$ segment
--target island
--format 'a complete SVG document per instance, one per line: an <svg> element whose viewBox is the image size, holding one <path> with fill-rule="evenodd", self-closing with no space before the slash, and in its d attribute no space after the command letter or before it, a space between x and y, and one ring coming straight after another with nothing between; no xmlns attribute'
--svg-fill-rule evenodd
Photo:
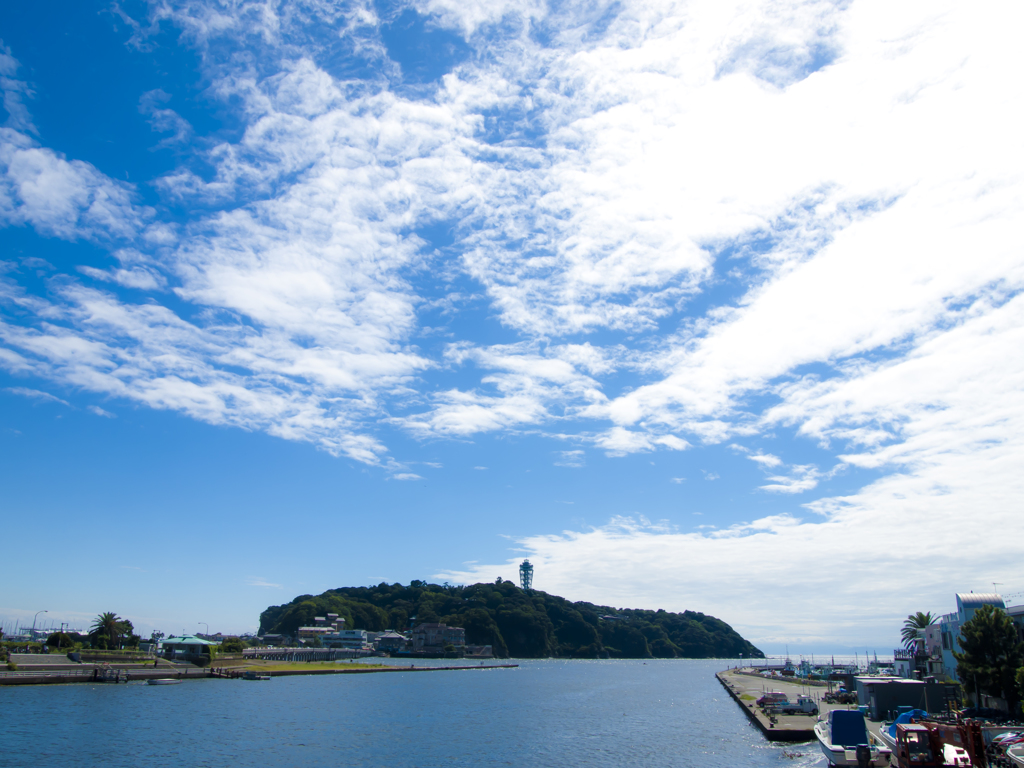
<svg viewBox="0 0 1024 768"><path fill-rule="evenodd" d="M337 615L346 626L375 632L408 630L423 623L437 623L465 629L465 643L491 647L496 658L764 658L764 654L722 620L699 612L612 608L585 602L574 602L537 590L522 590L515 582L500 580L469 585L431 584L414 579L409 585L383 583L367 587L340 587L315 595L300 595L287 604L268 607L260 616L259 635L274 634L295 637L301 628L328 614Z"/></svg>

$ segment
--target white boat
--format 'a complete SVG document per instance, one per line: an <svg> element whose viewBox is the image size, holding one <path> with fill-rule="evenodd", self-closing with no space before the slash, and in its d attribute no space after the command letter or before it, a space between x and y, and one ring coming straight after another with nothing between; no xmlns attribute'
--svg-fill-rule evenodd
<svg viewBox="0 0 1024 768"><path fill-rule="evenodd" d="M1006 756L1012 765L1024 768L1024 744L1016 744L1007 749Z"/></svg>
<svg viewBox="0 0 1024 768"><path fill-rule="evenodd" d="M830 765L843 766L859 766L858 751L868 751L868 765L872 768L881 768L888 765L892 751L882 744L868 731L864 716L859 710L833 710L828 713L827 718L819 719L813 728L822 751Z"/></svg>
<svg viewBox="0 0 1024 768"><path fill-rule="evenodd" d="M148 679L147 682L148 685L171 685L180 683L181 679L164 678L162 679Z"/></svg>

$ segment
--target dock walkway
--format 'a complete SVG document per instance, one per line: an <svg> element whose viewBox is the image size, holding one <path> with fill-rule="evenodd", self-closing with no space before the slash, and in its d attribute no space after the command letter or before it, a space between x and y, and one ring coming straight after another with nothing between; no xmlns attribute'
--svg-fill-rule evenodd
<svg viewBox="0 0 1024 768"><path fill-rule="evenodd" d="M821 700L826 690L820 685L809 685L778 678L771 679L740 669L725 670L716 674L717 678L750 719L769 740L798 742L815 740L813 728L817 718L807 714L767 716L755 703L766 691L780 691L786 693L791 701L795 701L799 694L808 695L818 703L820 716L824 717L828 711L835 709L854 709L852 705L829 704ZM868 720L868 728L877 735L879 723Z"/></svg>

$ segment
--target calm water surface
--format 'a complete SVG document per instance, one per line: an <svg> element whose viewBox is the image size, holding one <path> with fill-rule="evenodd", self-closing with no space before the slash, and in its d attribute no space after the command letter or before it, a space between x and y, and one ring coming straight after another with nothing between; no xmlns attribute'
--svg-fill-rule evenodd
<svg viewBox="0 0 1024 768"><path fill-rule="evenodd" d="M199 680L171 686L81 684L0 688L0 766L224 766L253 767L376 766L429 768L435 766L544 766L567 768L590 766L732 766L809 768L826 764L813 745L769 745L752 726L714 677L728 662L679 660L617 661L523 660L519 669L276 678L266 682Z"/></svg>

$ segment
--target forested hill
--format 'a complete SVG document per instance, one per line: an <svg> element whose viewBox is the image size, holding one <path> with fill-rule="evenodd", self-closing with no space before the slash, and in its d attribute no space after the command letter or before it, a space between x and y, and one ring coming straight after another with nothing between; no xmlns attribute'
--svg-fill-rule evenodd
<svg viewBox="0 0 1024 768"><path fill-rule="evenodd" d="M467 644L492 644L495 656L525 658L549 657L616 658L715 658L764 657L762 653L721 620L696 612L671 613L664 611L620 609L573 601L539 591L524 593L514 582L481 583L468 586L433 585L414 580L409 586L380 584L372 587L351 587L328 590L319 596L301 595L286 605L268 607L260 616L260 633L294 634L299 626L312 625L314 617L334 613L345 618L347 627L375 631L390 629L402 630L423 622L440 622L465 628Z"/></svg>

